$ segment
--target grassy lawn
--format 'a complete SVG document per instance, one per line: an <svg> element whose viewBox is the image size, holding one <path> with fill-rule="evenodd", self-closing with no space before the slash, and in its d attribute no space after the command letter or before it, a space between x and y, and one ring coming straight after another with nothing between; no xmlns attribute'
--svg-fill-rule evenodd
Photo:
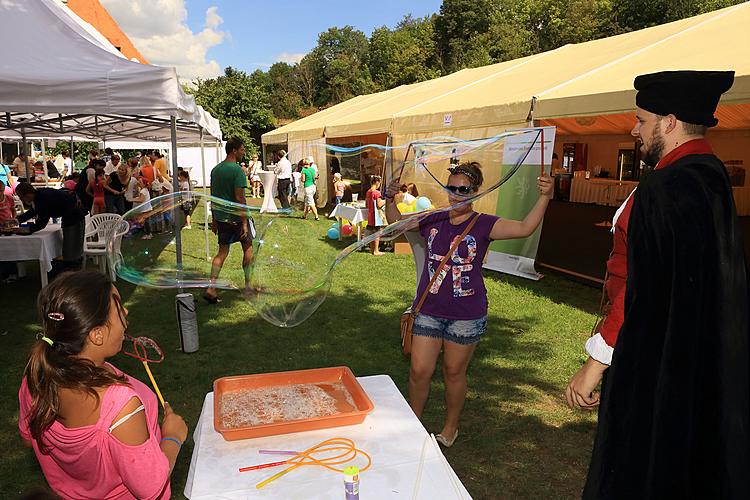
<svg viewBox="0 0 750 500"><path fill-rule="evenodd" d="M562 394L568 378L584 360L582 346L593 323L600 292L551 273L537 283L485 270L490 307L487 335L479 345L469 370L469 391L459 440L445 455L474 498L579 498L591 450L596 415L568 411ZM389 374L406 395L408 363L399 352L399 316L414 295L415 277L412 256L389 254L378 258L357 251L337 267L328 298L311 318L294 329L280 329L269 324L235 291L220 291L223 302L214 307L204 303L195 289L201 349L190 356L179 352L174 302L175 290L156 290L117 282L130 314L130 334L153 337L163 348L167 359L153 368L164 395L194 429L205 394L212 390L212 382L221 376L343 365L348 365L357 376ZM33 453L21 445L17 430L17 393L26 356L38 327L34 304L39 288L38 274L32 269L26 279L0 287L4 315L0 329L0 376L5 381L0 400L0 448L5 450L0 457L0 498L14 498L33 487L46 484ZM324 237L331 221L309 222L285 219L289 233L315 240L314 252L304 242L293 252L300 263L333 255L347 243L329 242ZM443 383L437 375L423 420L429 432L439 432L443 422ZM179 456L172 478L173 496L181 499L193 447L190 438ZM185 252L197 258L204 255L201 214L195 215L192 229L183 231ZM145 381L144 368L133 359L120 355L112 360L119 368ZM228 277L240 267L240 249L235 245L225 266ZM173 247L162 246L163 258L173 251ZM211 253L215 251L215 236L210 235Z"/></svg>

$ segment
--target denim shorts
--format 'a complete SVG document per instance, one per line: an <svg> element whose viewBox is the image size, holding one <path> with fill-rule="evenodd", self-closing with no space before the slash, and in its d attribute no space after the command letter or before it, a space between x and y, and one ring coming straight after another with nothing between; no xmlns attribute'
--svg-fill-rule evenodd
<svg viewBox="0 0 750 500"><path fill-rule="evenodd" d="M486 316L478 319L468 320L458 320L435 317L423 314L418 314L414 321L412 330L413 334L432 338L441 339L458 344L467 345L475 344L479 342L481 337L486 331Z"/></svg>

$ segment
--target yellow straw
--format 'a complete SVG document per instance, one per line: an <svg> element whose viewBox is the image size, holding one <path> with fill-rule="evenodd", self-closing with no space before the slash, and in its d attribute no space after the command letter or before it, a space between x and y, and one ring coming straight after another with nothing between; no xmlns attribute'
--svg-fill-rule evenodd
<svg viewBox="0 0 750 500"><path fill-rule="evenodd" d="M290 472L295 469L301 466L303 464L296 464L272 476L257 484L256 485L257 490L262 488L271 482Z"/></svg>
<svg viewBox="0 0 750 500"><path fill-rule="evenodd" d="M148 365L147 361L142 360L142 362L153 387L155 390L163 408L165 407L165 402L163 397Z"/></svg>

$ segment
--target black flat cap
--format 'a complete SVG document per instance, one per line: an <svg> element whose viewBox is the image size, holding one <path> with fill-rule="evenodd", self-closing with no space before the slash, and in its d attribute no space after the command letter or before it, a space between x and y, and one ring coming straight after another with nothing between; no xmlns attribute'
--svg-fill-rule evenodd
<svg viewBox="0 0 750 500"><path fill-rule="evenodd" d="M638 92L636 96L636 105L644 110L663 116L673 114L681 121L688 123L712 127L719 123L717 119L713 116L721 95L730 89L734 80L734 71L667 71L642 75L635 78L634 87Z"/></svg>

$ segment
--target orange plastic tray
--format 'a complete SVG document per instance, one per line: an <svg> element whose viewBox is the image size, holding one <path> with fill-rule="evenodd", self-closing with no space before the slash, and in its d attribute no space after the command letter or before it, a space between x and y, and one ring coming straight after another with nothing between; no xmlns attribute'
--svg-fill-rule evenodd
<svg viewBox="0 0 750 500"><path fill-rule="evenodd" d="M214 381L214 428L228 441L268 436L342 426L360 424L375 407L348 367L333 367L326 368L226 377ZM228 428L221 426L219 411L219 403L224 393L238 390L301 384L315 384L318 383L342 383L351 396L357 408L353 411L321 417L243 427Z"/></svg>

